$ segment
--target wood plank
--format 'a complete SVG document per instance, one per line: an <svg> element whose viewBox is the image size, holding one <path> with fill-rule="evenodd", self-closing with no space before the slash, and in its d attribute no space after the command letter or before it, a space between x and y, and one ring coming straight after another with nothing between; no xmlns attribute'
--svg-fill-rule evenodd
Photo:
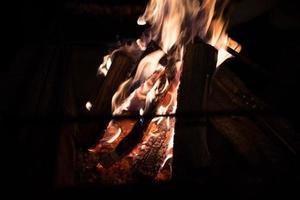
<svg viewBox="0 0 300 200"><path fill-rule="evenodd" d="M215 69L217 52L214 48L200 41L197 41L188 45L186 51L184 58L183 70L181 76L181 80L178 95L178 102L177 115L179 116L176 120L175 130L174 149L173 172L174 179L177 180L193 179L196 174L194 172L205 166L207 166L209 161L209 154L206 139L207 130L206 117L201 117L199 116L204 110L205 97L208 87L210 77Z"/></svg>

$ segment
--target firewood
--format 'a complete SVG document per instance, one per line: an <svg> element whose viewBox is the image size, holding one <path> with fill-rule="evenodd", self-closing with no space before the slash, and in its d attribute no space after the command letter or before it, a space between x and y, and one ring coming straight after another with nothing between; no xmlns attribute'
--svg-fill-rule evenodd
<svg viewBox="0 0 300 200"><path fill-rule="evenodd" d="M92 102L93 107L91 108L92 115L101 116L106 116L102 120L97 123L91 123L83 126L83 128L81 131L85 138L85 141L87 140L91 142L83 142L89 145L93 141L95 141L95 137L99 137L99 135L94 135L97 131L101 132L101 130L105 128L105 126L108 122L112 112L111 107L112 109L112 98L115 93L118 89L121 84L130 77L134 76L137 68L137 62L133 59L128 56L124 53L120 51L115 53L112 64L97 93L96 97L92 97L92 99L96 99ZM146 50L142 54L140 58L141 59L148 54L160 48L153 40L148 45ZM88 135L93 136L89 139Z"/></svg>
<svg viewBox="0 0 300 200"><path fill-rule="evenodd" d="M282 117L275 115L260 115L261 111L267 111L271 109L268 105L250 91L242 81L225 65L215 75L212 84L212 91L210 95L209 109L213 111L228 110L245 110L249 111L246 115L238 116L240 115L234 116L230 115L226 116L211 116L210 121L219 133L225 136L239 154L251 165L255 166L265 164L267 160L271 163L288 163L290 158L295 156L297 152L296 137L295 139L291 126ZM294 140L288 140L288 138L293 138Z"/></svg>
<svg viewBox="0 0 300 200"><path fill-rule="evenodd" d="M174 151L173 170L173 175L176 180L193 178L194 174L193 175L194 170L197 170L208 165L209 155L206 139L207 125L207 117L200 117L205 108L205 99L207 95L210 77L214 71L216 65L217 51L212 47L200 41L197 41L188 45L184 57L184 61L180 85L178 93L178 103L176 124L175 127Z"/></svg>
<svg viewBox="0 0 300 200"><path fill-rule="evenodd" d="M99 91L92 110L95 114L99 115L110 115L112 111L111 110L111 101L113 96L117 90L120 85L127 79L129 78L129 73L131 69L135 67L133 61L128 57L124 54L120 52L117 52L114 56L113 62L103 83Z"/></svg>
<svg viewBox="0 0 300 200"><path fill-rule="evenodd" d="M102 129L103 130L110 119L109 116L111 116L112 110L111 111L112 103L111 105L113 95L114 95L120 85L126 80L127 80L133 68L136 67L134 61L123 53L121 52L115 52L112 64L97 93L96 96L91 98L95 100L92 103L91 115L98 116L104 116L100 121L80 124L79 127L80 131L77 135L77 140L83 145L87 147L93 144L93 142L99 138L99 134L103 133Z"/></svg>
<svg viewBox="0 0 300 200"><path fill-rule="evenodd" d="M141 119L137 121L130 134L122 140L118 146L117 145L116 151L117 155L122 156L123 156L130 152L141 140L143 136L143 133L149 124L151 120L148 118L149 119L145 119L141 118Z"/></svg>
<svg viewBox="0 0 300 200"><path fill-rule="evenodd" d="M105 155L109 157L109 162L106 162L107 158L103 160L101 160L101 163L104 163L105 167L109 167L110 165L114 163L113 160L116 162L117 161L130 152L140 143L144 135L144 133L152 120L152 117L145 117L145 118L141 116L142 117L138 120L139 119L133 120L136 121L134 126L128 135L124 138L122 140L118 145L115 150L115 151ZM143 113L149 116L154 116L156 112L156 111L161 104L161 99L165 98L168 90L166 90L166 91L157 97L155 101L151 103L150 107L146 113Z"/></svg>
<svg viewBox="0 0 300 200"><path fill-rule="evenodd" d="M165 151L166 153L167 145L165 144L166 138L166 132L162 132L158 137L152 137L146 146L144 150L144 153L139 155L140 156L135 159L135 166L134 164L135 171L139 176L148 177L153 180L157 174L164 157Z"/></svg>

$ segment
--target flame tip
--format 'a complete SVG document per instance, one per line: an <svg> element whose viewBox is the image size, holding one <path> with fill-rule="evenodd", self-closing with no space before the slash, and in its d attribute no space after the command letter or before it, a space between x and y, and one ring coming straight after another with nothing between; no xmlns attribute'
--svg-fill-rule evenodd
<svg viewBox="0 0 300 200"><path fill-rule="evenodd" d="M90 101L88 101L85 106L88 111L90 111L92 107L92 105Z"/></svg>

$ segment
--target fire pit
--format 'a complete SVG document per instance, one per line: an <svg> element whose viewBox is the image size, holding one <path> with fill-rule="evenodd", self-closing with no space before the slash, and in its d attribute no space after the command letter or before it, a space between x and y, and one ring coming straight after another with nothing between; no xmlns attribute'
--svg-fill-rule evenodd
<svg viewBox="0 0 300 200"><path fill-rule="evenodd" d="M248 1L232 0L228 6L223 1L193 0L151 0L147 7L144 1L132 0L101 1L67 0L54 5L32 1L19 8L14 5L8 16L25 19L11 23L15 28L6 30L26 29L11 34L10 47L19 46L8 59L12 63L5 68L4 83L2 110L2 120L8 132L3 140L8 146L5 174L9 176L7 182L15 191L19 187L31 193L68 190L70 185L73 194L82 189L97 189L97 194L103 195L103 190L117 189L132 190L131 195L148 186L159 190L172 189L166 194L172 194L183 186L196 188L195 193L201 195L199 189L217 183L244 194L245 188L251 193L256 189L247 186L257 185L256 191L265 190L263 186L275 183L295 185L292 180L299 179L297 154L300 146L299 142L296 92L298 87L296 71L298 44L297 32L287 23L277 26L285 20L274 18L273 11L279 9L278 15L294 13L280 8L291 3L282 2L267 8L264 15L253 12L266 1L257 1L257 6ZM226 35L227 16L232 10L228 32L246 48L239 54L240 46ZM139 18L137 27L136 21L146 7L146 12ZM235 57L226 60L231 54ZM213 192L219 191L213 186Z"/></svg>
<svg viewBox="0 0 300 200"><path fill-rule="evenodd" d="M137 40L123 45L105 57L99 68L99 74L106 77L94 101L87 103L87 109L95 113L109 116L112 111L113 118L105 123L109 123L103 133L99 135L100 140L86 152L79 156L79 165L83 163L82 169L90 169L90 178L92 182L99 182L105 184L118 184L133 183L140 180L166 181L171 179L172 173L174 136L176 132L174 161L178 167L173 169L178 179L186 177L185 165L196 169L195 158L189 158L190 149L206 148L205 140L206 130L205 126L199 129L190 129L186 126L191 116L203 112L208 94L210 80L215 68L231 55L225 49L229 47L240 50L240 46L226 35L226 24L223 19L223 12L227 3L217 4L215 0L206 0L202 1L194 0L177 1L166 0L162 1L152 0L148 5L143 16L138 19L138 25L150 24L150 28ZM200 120L205 123L207 119L204 115ZM198 144L199 135L203 141ZM88 159L87 163L83 160Z"/></svg>
<svg viewBox="0 0 300 200"><path fill-rule="evenodd" d="M96 125L88 128L84 132L98 130L97 136L98 140L90 148L81 150L77 157L77 170L83 182L89 182L110 185L133 183L145 180L158 181L170 181L173 173L176 179L184 179L189 168L199 168L195 160L200 159L198 153L199 148L206 150L206 116L200 117L200 123L204 124L203 128L189 128L190 118L203 112L206 107L210 81L215 69L225 60L232 56L225 50L229 47L240 51L240 46L227 36L223 12L226 6L224 2L219 4L214 0L175 0L151 0L147 6L145 12L138 20L139 25L150 24L149 28L135 41L125 43L104 58L99 68L99 75L105 78L95 98L86 104L87 109L94 114L108 116ZM175 167L173 171L173 158ZM192 148L195 152L191 153ZM175 153L173 157L173 148Z"/></svg>

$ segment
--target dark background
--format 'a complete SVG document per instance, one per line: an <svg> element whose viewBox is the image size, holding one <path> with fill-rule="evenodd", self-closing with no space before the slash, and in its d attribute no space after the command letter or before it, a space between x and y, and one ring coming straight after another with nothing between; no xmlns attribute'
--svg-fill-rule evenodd
<svg viewBox="0 0 300 200"><path fill-rule="evenodd" d="M4 156L7 160L2 173L8 177L5 183L13 188L28 188L28 191L49 191L53 184L55 156L58 137L56 131L61 125L60 118L66 115L72 115L83 110L83 106L96 89L98 81L96 75L97 68L102 60L102 56L107 53L117 41L138 37L144 28L136 26L136 18L142 13L147 1L135 0L111 1L81 0L46 1L29 0L18 3L11 1L3 4L4 23L2 24L3 58L1 68L1 100L0 108L3 124L4 136L1 140ZM299 122L298 111L299 107L298 86L300 42L299 35L299 13L295 1L253 1L243 0L234 2L232 17L229 34L243 46L242 53L260 66L254 69L248 66L239 66L233 61L231 67L250 89L290 122L299 134ZM76 111L66 106L66 99L73 99L73 107L78 107ZM69 94L69 88L73 88L73 92Z"/></svg>

